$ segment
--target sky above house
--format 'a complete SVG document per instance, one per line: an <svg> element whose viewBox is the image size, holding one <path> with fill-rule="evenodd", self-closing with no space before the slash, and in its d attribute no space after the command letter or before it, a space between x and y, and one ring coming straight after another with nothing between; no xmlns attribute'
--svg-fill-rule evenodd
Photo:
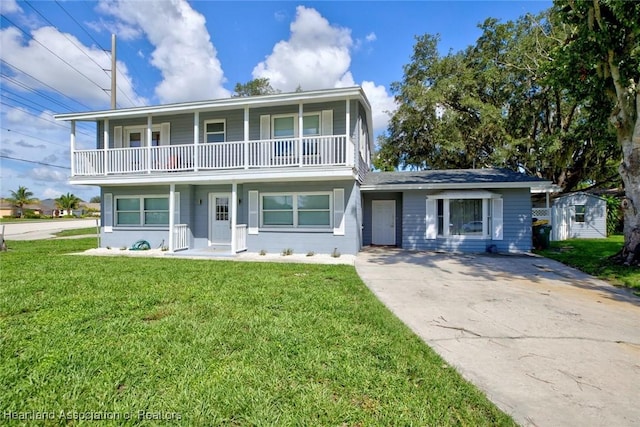
<svg viewBox="0 0 640 427"><path fill-rule="evenodd" d="M284 92L362 85L373 109L374 129L377 135L386 129L389 114L395 107L390 85L402 79L404 65L410 61L416 35L440 34L440 52L459 51L474 43L480 34L478 25L491 16L505 22L528 13L537 13L551 6L551 1L333 1L310 2L278 1L200 1L170 0L28 1L0 0L2 17L0 29L0 196L5 197L19 186L27 186L39 199L54 198L69 191L85 200L100 193L96 187L70 185L69 123L54 121L53 114L108 109L110 104L111 33L117 36L117 108L230 97L237 82L244 83L259 77L268 77L274 88ZM78 124L77 149L95 148L95 124Z"/></svg>

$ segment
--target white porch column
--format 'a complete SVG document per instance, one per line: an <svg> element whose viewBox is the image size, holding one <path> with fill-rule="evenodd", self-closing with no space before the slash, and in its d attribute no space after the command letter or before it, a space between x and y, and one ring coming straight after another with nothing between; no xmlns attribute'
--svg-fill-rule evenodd
<svg viewBox="0 0 640 427"><path fill-rule="evenodd" d="M237 251L237 238L236 234L237 222L237 207L238 203L237 190L237 182L232 182L231 205L230 213L231 217L231 251L234 255Z"/></svg>
<svg viewBox="0 0 640 427"><path fill-rule="evenodd" d="M104 122L103 137L104 163L104 175L108 175L108 162L109 140L109 119L105 119Z"/></svg>
<svg viewBox="0 0 640 427"><path fill-rule="evenodd" d="M152 130L152 116L149 114L147 118L146 141L147 166L147 173L151 173L151 152Z"/></svg>
<svg viewBox="0 0 640 427"><path fill-rule="evenodd" d="M346 132L346 148L345 146L346 154L345 152L346 157L345 161L348 166L354 166L354 161L353 161L355 153L354 154L355 149L351 141L350 118L350 99L347 99L346 102L345 126Z"/></svg>
<svg viewBox="0 0 640 427"><path fill-rule="evenodd" d="M549 190L547 190L545 191L546 201L546 208L549 209L550 201Z"/></svg>
<svg viewBox="0 0 640 427"><path fill-rule="evenodd" d="M244 168L247 169L249 168L249 109L248 105L245 105L244 110Z"/></svg>
<svg viewBox="0 0 640 427"><path fill-rule="evenodd" d="M194 148L194 171L198 171L199 167L199 110L194 113L194 130L193 134Z"/></svg>
<svg viewBox="0 0 640 427"><path fill-rule="evenodd" d="M76 121L72 119L71 123L70 140L71 165L71 176L74 176L75 174L76 169L75 164L75 154L76 132Z"/></svg>
<svg viewBox="0 0 640 427"><path fill-rule="evenodd" d="M303 165L303 131L304 133L303 124L303 104L299 102L298 123L298 131L299 133L298 138L299 160L299 166L302 167Z"/></svg>
<svg viewBox="0 0 640 427"><path fill-rule="evenodd" d="M174 215L175 211L175 183L171 183L169 191L169 241L168 243L170 252L174 252L174 237L175 219Z"/></svg>

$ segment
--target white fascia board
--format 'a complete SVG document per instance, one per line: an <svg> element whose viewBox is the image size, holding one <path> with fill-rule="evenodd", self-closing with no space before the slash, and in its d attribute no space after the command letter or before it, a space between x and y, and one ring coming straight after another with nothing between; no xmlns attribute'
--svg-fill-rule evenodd
<svg viewBox="0 0 640 427"><path fill-rule="evenodd" d="M258 182L262 181L275 182L308 181L351 180L356 180L356 175L352 168L336 167L311 170L300 169L280 170L275 171L269 170L250 170L214 171L207 173L201 171L196 173L190 172L181 173L177 172L171 173L130 175L83 177L72 177L68 182L73 185L159 185L172 183L179 184L213 184L237 182Z"/></svg>
<svg viewBox="0 0 640 427"><path fill-rule="evenodd" d="M361 186L361 191L392 191L415 190L443 190L466 189L485 189L490 188L494 189L527 188L531 188L539 185L543 183L550 184L550 182L498 182L494 183L486 182L484 183L448 183L426 184L392 184L370 185L365 185Z"/></svg>
<svg viewBox="0 0 640 427"><path fill-rule="evenodd" d="M56 120L67 121L72 120L89 121L110 118L108 119L139 117L150 115L164 115L188 112L233 109L248 107L264 107L303 102L320 102L337 101L352 98L358 98L370 111L371 107L361 87L348 87L335 89L268 95L249 97L238 97L204 101L170 104L155 106L126 108L122 109L94 111L81 113L69 113L53 115Z"/></svg>

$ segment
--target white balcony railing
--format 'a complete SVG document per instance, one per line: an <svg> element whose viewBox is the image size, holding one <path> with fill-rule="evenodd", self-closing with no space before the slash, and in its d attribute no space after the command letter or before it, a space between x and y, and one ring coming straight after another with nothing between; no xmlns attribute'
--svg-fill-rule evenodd
<svg viewBox="0 0 640 427"><path fill-rule="evenodd" d="M247 251L247 224L238 224L235 231L236 235L236 252Z"/></svg>
<svg viewBox="0 0 640 427"><path fill-rule="evenodd" d="M225 169L243 169L258 168L322 166L354 166L354 142L342 134L341 136L323 136L272 140L263 140L217 143L173 145L150 147L100 149L96 150L77 150L72 153L72 176L90 176L189 171Z"/></svg>
<svg viewBox="0 0 640 427"><path fill-rule="evenodd" d="M174 224L174 233L173 246L175 246L171 249L175 251L187 249L189 248L189 229L187 224Z"/></svg>

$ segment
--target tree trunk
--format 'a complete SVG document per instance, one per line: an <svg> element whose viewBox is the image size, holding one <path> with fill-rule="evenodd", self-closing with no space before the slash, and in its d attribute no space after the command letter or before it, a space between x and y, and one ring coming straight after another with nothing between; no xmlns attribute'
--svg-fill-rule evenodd
<svg viewBox="0 0 640 427"><path fill-rule="evenodd" d="M635 95L635 123L627 128L631 132L624 132L622 128L618 128L618 136L622 145L623 159L619 169L620 174L625 187L625 198L622 203L622 207L624 216L624 246L622 254L624 259L625 264L629 264L636 260L640 260L640 93Z"/></svg>

